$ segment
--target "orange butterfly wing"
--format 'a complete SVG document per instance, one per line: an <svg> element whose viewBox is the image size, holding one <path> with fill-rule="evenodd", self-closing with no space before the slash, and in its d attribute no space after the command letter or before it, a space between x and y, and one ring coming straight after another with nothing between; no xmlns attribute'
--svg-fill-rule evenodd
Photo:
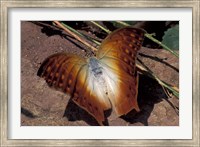
<svg viewBox="0 0 200 147"><path fill-rule="evenodd" d="M144 32L143 30L130 27L126 27L126 28L119 29L110 34L102 43L98 51L97 56L97 57L100 61L105 72L107 72L112 73L114 78L111 77L107 79L113 80L113 84L110 84L110 93L112 93L113 94L109 96L109 98L112 104L112 106L116 113L120 116L126 114L133 109L137 110L138 111L140 110L138 106L137 100L138 86L138 75L137 75L135 62L136 62L137 51L140 49L143 41L144 36Z"/></svg>
<svg viewBox="0 0 200 147"><path fill-rule="evenodd" d="M94 88L90 88L95 86L91 84L93 79L90 78L88 65L88 61L85 59L75 55L62 53L58 53L60 54L55 54L49 57L43 62L38 71L37 75L44 78L50 87L53 87L57 89L61 89L63 92L71 95L74 102L91 114L98 122L99 124L104 125L101 123L105 120L104 115L104 110L106 110L110 108L110 103L108 99L102 95L101 89ZM103 99L98 99L101 97ZM93 89L98 89L96 90Z"/></svg>

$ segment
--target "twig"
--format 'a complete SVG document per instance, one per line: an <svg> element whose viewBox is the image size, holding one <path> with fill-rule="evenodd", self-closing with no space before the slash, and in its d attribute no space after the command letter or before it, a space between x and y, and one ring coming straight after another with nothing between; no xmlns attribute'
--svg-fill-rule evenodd
<svg viewBox="0 0 200 147"><path fill-rule="evenodd" d="M109 33L107 34L111 33L111 31L105 28L99 24L93 21L89 21L92 23L97 26L103 30L107 33Z"/></svg>
<svg viewBox="0 0 200 147"><path fill-rule="evenodd" d="M68 33L70 34L79 41L81 42L88 47L92 49L93 53L94 52L98 50L91 45L82 39L71 31L67 28L62 25L59 21L53 21L54 23L64 30Z"/></svg>
<svg viewBox="0 0 200 147"><path fill-rule="evenodd" d="M122 25L125 26L129 26L129 24L122 21L116 21L117 23Z"/></svg>
<svg viewBox="0 0 200 147"><path fill-rule="evenodd" d="M70 30L78 35L82 36L80 37L85 37L89 40L90 40L94 43L98 45L102 44L101 43L95 39L89 36L84 34L77 31L71 27L65 24L66 23L61 23L62 25Z"/></svg>

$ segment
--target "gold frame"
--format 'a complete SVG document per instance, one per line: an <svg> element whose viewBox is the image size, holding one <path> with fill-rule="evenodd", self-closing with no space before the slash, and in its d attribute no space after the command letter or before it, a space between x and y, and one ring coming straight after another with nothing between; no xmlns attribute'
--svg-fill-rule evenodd
<svg viewBox="0 0 200 147"><path fill-rule="evenodd" d="M200 128L200 118L199 120L200 112L200 106L199 108L200 100L199 84L200 78L200 40L199 42L200 34L199 30L200 22L200 0L181 0L183 1L175 0L161 0L153 1L121 0L103 1L87 0L83 1L79 0L61 1L44 1L23 1L13 0L11 1L1 0L1 39L0 58L1 62L0 67L0 93L1 125L1 133L0 137L1 141L1 146L61 146L104 146L102 145L111 146L174 146L199 146L200 144L199 138L200 138L199 132ZM7 108L8 100L8 37L8 9L16 7L55 7L59 8L64 7L68 8L73 7L111 7L124 7L122 8L135 7L153 8L160 7L158 8L168 7L174 7L181 8L183 7L192 8L193 12L193 62L193 126L193 139L189 140L125 140L63 140L9 140L7 137L8 131L7 133L8 127L7 123L8 121L8 106Z"/></svg>

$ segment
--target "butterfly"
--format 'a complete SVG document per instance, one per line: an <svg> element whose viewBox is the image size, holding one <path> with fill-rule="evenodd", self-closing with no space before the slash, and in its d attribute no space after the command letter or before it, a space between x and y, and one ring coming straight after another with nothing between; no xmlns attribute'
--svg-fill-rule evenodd
<svg viewBox="0 0 200 147"><path fill-rule="evenodd" d="M107 110L112 109L118 116L125 115L133 109L140 111L137 101L138 87L138 75L136 69L136 65L137 51L141 48L144 37L144 30L138 28L128 27L124 27L116 30L110 34L104 39L96 53L96 55L88 58L84 58L73 54L65 53L58 53L51 56L44 60L39 69L37 75L40 77L44 78L49 86L54 88L59 89L65 93L70 95L73 101L79 106L88 112L92 116L93 116L101 126L105 120L104 111Z"/></svg>

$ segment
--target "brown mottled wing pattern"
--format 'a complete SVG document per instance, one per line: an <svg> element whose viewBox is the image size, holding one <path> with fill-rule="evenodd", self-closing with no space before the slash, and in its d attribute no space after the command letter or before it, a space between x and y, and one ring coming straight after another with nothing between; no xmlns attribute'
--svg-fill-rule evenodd
<svg viewBox="0 0 200 147"><path fill-rule="evenodd" d="M97 54L97 58L98 58L105 69L110 71L116 75L116 79L113 79L116 88L112 90L112 93L114 93L114 96L108 98L111 100L112 105L114 109L118 115L122 115L127 114L130 110L134 109L138 111L139 111L138 103L137 103L138 81L138 76L136 71L136 60L137 52L141 47L143 40L144 36L144 32L143 30L130 27L126 27L126 28L119 29L110 34L102 43Z"/></svg>
<svg viewBox="0 0 200 147"><path fill-rule="evenodd" d="M44 78L50 87L54 87L54 88L62 90L63 92L71 95L74 102L84 109L94 117L98 122L98 123L102 125L102 122L105 120L103 111L110 108L110 104L107 102L101 101L98 99L98 95L96 95L94 90L93 89L88 87L89 82L88 67L88 63L85 59L75 55L62 53L58 53L60 54L55 54L49 57L43 62L38 71L37 75Z"/></svg>

